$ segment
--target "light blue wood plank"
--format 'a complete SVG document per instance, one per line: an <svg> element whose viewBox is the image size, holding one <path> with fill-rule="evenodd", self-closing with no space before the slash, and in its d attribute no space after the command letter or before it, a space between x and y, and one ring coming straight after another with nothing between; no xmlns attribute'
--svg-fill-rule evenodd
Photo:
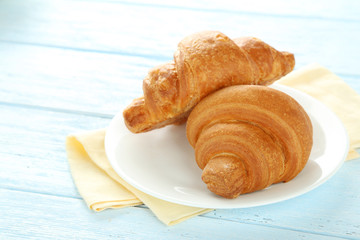
<svg viewBox="0 0 360 240"><path fill-rule="evenodd" d="M40 194L28 193L0 189L0 211L2 216L0 219L0 239L108 239L220 239L283 239L285 235L289 239L339 239L339 238L311 233L251 224L199 216L177 225L170 227L164 225L154 217L152 213L147 209L134 207L117 210L106 211L99 213L90 212L80 199L76 199L52 196Z"/></svg>
<svg viewBox="0 0 360 240"><path fill-rule="evenodd" d="M353 51L358 48L357 44L360 40L360 25L358 20L344 22L331 19L296 18L272 15L250 15L239 13L230 14L225 12L220 12L197 11L185 9L154 7L149 10L148 6L94 2L72 1L45 1L31 0L26 2L17 0L0 1L0 40L7 41L40 44L50 46L73 48L85 50L90 49L98 51L137 55L156 56L167 59L171 57L179 41L188 34L206 29L213 29L222 31L231 37L249 35L258 37L279 49L294 52L297 57L297 67L314 62L318 62L339 73L360 74L356 62L360 62L360 55ZM341 11L340 2L337 3L339 17L345 16L346 12ZM306 7L311 8L311 3ZM350 3L358 6L355 2Z"/></svg>
<svg viewBox="0 0 360 240"><path fill-rule="evenodd" d="M80 198L72 180L65 150L65 137L69 134L81 131L102 128L106 127L110 123L110 118L102 118L78 115L71 113L60 113L37 109L30 109L26 108L2 105L0 103L0 130L1 134L0 141L0 187L25 191L44 193L52 195L67 196Z"/></svg>
<svg viewBox="0 0 360 240"><path fill-rule="evenodd" d="M359 94L360 94L360 76L358 75L351 75L343 74L339 74L337 75L341 78L352 88Z"/></svg>
<svg viewBox="0 0 360 240"><path fill-rule="evenodd" d="M100 53L84 52L43 47L0 43L0 55L8 57L0 59L0 101L51 107L54 108L69 109L110 114L115 114L120 110L121 106L127 104L134 97L142 94L142 80L150 68L162 62L153 59Z"/></svg>

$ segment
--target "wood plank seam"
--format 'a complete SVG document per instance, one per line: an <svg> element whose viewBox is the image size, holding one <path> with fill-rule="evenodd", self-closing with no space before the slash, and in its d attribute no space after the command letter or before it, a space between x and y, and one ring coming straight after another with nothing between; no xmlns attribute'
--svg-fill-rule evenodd
<svg viewBox="0 0 360 240"><path fill-rule="evenodd" d="M32 42L26 42L11 40L1 39L0 37L0 42L2 42L8 44L24 45L29 46L43 47L46 48L61 49L65 50L81 52L96 53L102 54L117 55L125 56L138 57L163 61L166 61L171 60L172 56L168 56L159 54L156 55L152 54L141 54L137 52L130 52L115 50L117 51L110 51L98 49L83 48L75 47L63 46L51 44L47 44Z"/></svg>
<svg viewBox="0 0 360 240"><path fill-rule="evenodd" d="M62 113L79 115L84 116L85 116L108 119L111 119L115 116L112 114L108 114L95 112L91 112L78 110L67 109L61 108L47 107L49 106L34 105L19 103L8 102L0 101L0 105L2 105L17 108L33 109L38 110L52 112Z"/></svg>

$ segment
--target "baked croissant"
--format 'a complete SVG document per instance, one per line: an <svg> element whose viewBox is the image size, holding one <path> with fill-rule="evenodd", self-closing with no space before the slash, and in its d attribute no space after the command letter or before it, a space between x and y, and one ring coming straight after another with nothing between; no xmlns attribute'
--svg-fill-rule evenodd
<svg viewBox="0 0 360 240"><path fill-rule="evenodd" d="M143 88L144 96L134 100L123 112L125 123L129 130L135 133L144 132L170 124L179 123L186 119L193 107L205 96L221 88L233 85L244 84L253 84L268 85L293 70L295 62L293 54L286 52L280 52L258 39L250 37L239 38L232 40L220 32L214 31L204 31L186 37L178 44L178 48L174 55L174 60L151 69L143 81Z"/></svg>
<svg viewBox="0 0 360 240"><path fill-rule="evenodd" d="M228 198L235 198L241 194L252 192L263 189L274 183L285 182L289 181L299 174L307 162L312 148L313 140L313 134L311 121L301 105L288 95L282 92L266 86L240 85L222 89L203 99L193 110L188 119L186 128L188 141L195 148L195 155L198 166L203 169L202 179L207 185L208 189L218 195Z"/></svg>

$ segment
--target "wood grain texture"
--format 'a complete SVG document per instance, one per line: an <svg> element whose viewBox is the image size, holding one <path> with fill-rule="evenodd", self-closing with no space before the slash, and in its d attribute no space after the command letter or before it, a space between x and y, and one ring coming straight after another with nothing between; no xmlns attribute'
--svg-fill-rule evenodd
<svg viewBox="0 0 360 240"><path fill-rule="evenodd" d="M76 51L44 47L4 43L0 45L0 55L10 56L6 58L0 58L0 65L2 69L0 72L0 101L4 102L33 105L47 107L93 112L107 114L115 114L127 103L134 97L142 94L142 79L155 61L140 57Z"/></svg>
<svg viewBox="0 0 360 240"><path fill-rule="evenodd" d="M94 213L88 209L74 186L67 161L64 142L67 134L106 127L113 116L135 97L142 95L142 80L150 68L171 59L178 43L184 36L203 29L219 30L231 37L250 35L258 37L279 49L294 52L296 57L296 69L316 61L339 75L360 94L360 78L358 46L360 39L360 2L355 0L307 0L296 3L282 0L266 1L209 1L121 0L50 0L1 0L0 5L0 227L0 239L271 239L281 239L285 236L290 239L360 239L360 192L358 187L360 166L360 159L346 162L336 175L317 189L293 199L266 206L242 209L219 209L171 227L166 227L144 206Z"/></svg>
<svg viewBox="0 0 360 240"><path fill-rule="evenodd" d="M158 222L148 209L139 208L133 207L96 213L89 211L81 200L54 196L50 196L34 193L29 193L0 189L0 210L5 216L9 216L5 222L3 217L0 220L0 237L6 239L120 239L241 239L257 239L260 234L268 239L281 239L285 236L290 239L342 239L339 237L319 234L308 232L301 232L291 229L276 228L267 224L254 224L237 220L228 220L216 218L212 218L200 216L169 228ZM22 200L27 198L27 202Z"/></svg>
<svg viewBox="0 0 360 240"><path fill-rule="evenodd" d="M100 51L127 55L154 56L164 59L171 58L178 42L185 36L194 32L206 29L213 29L222 31L230 37L255 36L267 42L277 48L294 52L297 58L297 66L301 66L310 62L318 62L339 73L359 74L359 70L354 65L338 60L342 58L354 62L359 62L360 56L354 52L360 39L359 33L360 27L359 20L341 21L334 18L303 18L279 15L269 15L263 14L253 15L235 11L231 13L219 11L201 11L201 9L176 8L161 7L144 5L124 4L120 2L76 1L62 1L58 0L49 2L38 0L34 0L23 2L19 0L7 0L2 2L3 6L0 10L0 40L5 41L59 47L64 47L72 49ZM326 4L334 12L341 10L342 2L336 1ZM258 4L260 8L266 9L266 5ZM314 5L309 4L305 7L309 9ZM356 11L356 6L354 8L348 11ZM345 11L341 16L347 16Z"/></svg>
<svg viewBox="0 0 360 240"><path fill-rule="evenodd" d="M41 109L35 109L3 105L0 105L1 116L0 121L0 131L2 135L0 142L2 146L7 146L1 148L0 153L0 186L4 188L53 195L80 198L73 184L65 151L65 139L67 135L86 130L91 130L105 127L111 122L109 118L92 117L69 113L59 113Z"/></svg>

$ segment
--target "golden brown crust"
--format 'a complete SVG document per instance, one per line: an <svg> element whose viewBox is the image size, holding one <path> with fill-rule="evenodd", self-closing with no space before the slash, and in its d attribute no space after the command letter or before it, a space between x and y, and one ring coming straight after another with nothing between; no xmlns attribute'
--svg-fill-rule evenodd
<svg viewBox="0 0 360 240"><path fill-rule="evenodd" d="M217 194L227 198L234 198L241 194L260 190L274 183L291 180L303 169L309 157L312 146L312 127L310 119L302 107L292 98L283 92L264 86L239 86L225 88L214 93L203 99L192 111L187 121L187 136L190 143L195 149L196 160L198 165L203 171L202 178L210 190Z"/></svg>
<svg viewBox="0 0 360 240"><path fill-rule="evenodd" d="M204 97L217 90L231 85L248 84L254 84L267 85L285 75L293 69L295 62L293 54L283 52L279 52L267 44L255 38L241 38L232 40L222 33L215 31L206 31L187 36L179 44L174 56L174 61L153 68L145 78L143 86L144 96L140 102L138 98L124 110L124 116L125 122L130 131L137 133L147 131L180 121L187 117L192 108Z"/></svg>

